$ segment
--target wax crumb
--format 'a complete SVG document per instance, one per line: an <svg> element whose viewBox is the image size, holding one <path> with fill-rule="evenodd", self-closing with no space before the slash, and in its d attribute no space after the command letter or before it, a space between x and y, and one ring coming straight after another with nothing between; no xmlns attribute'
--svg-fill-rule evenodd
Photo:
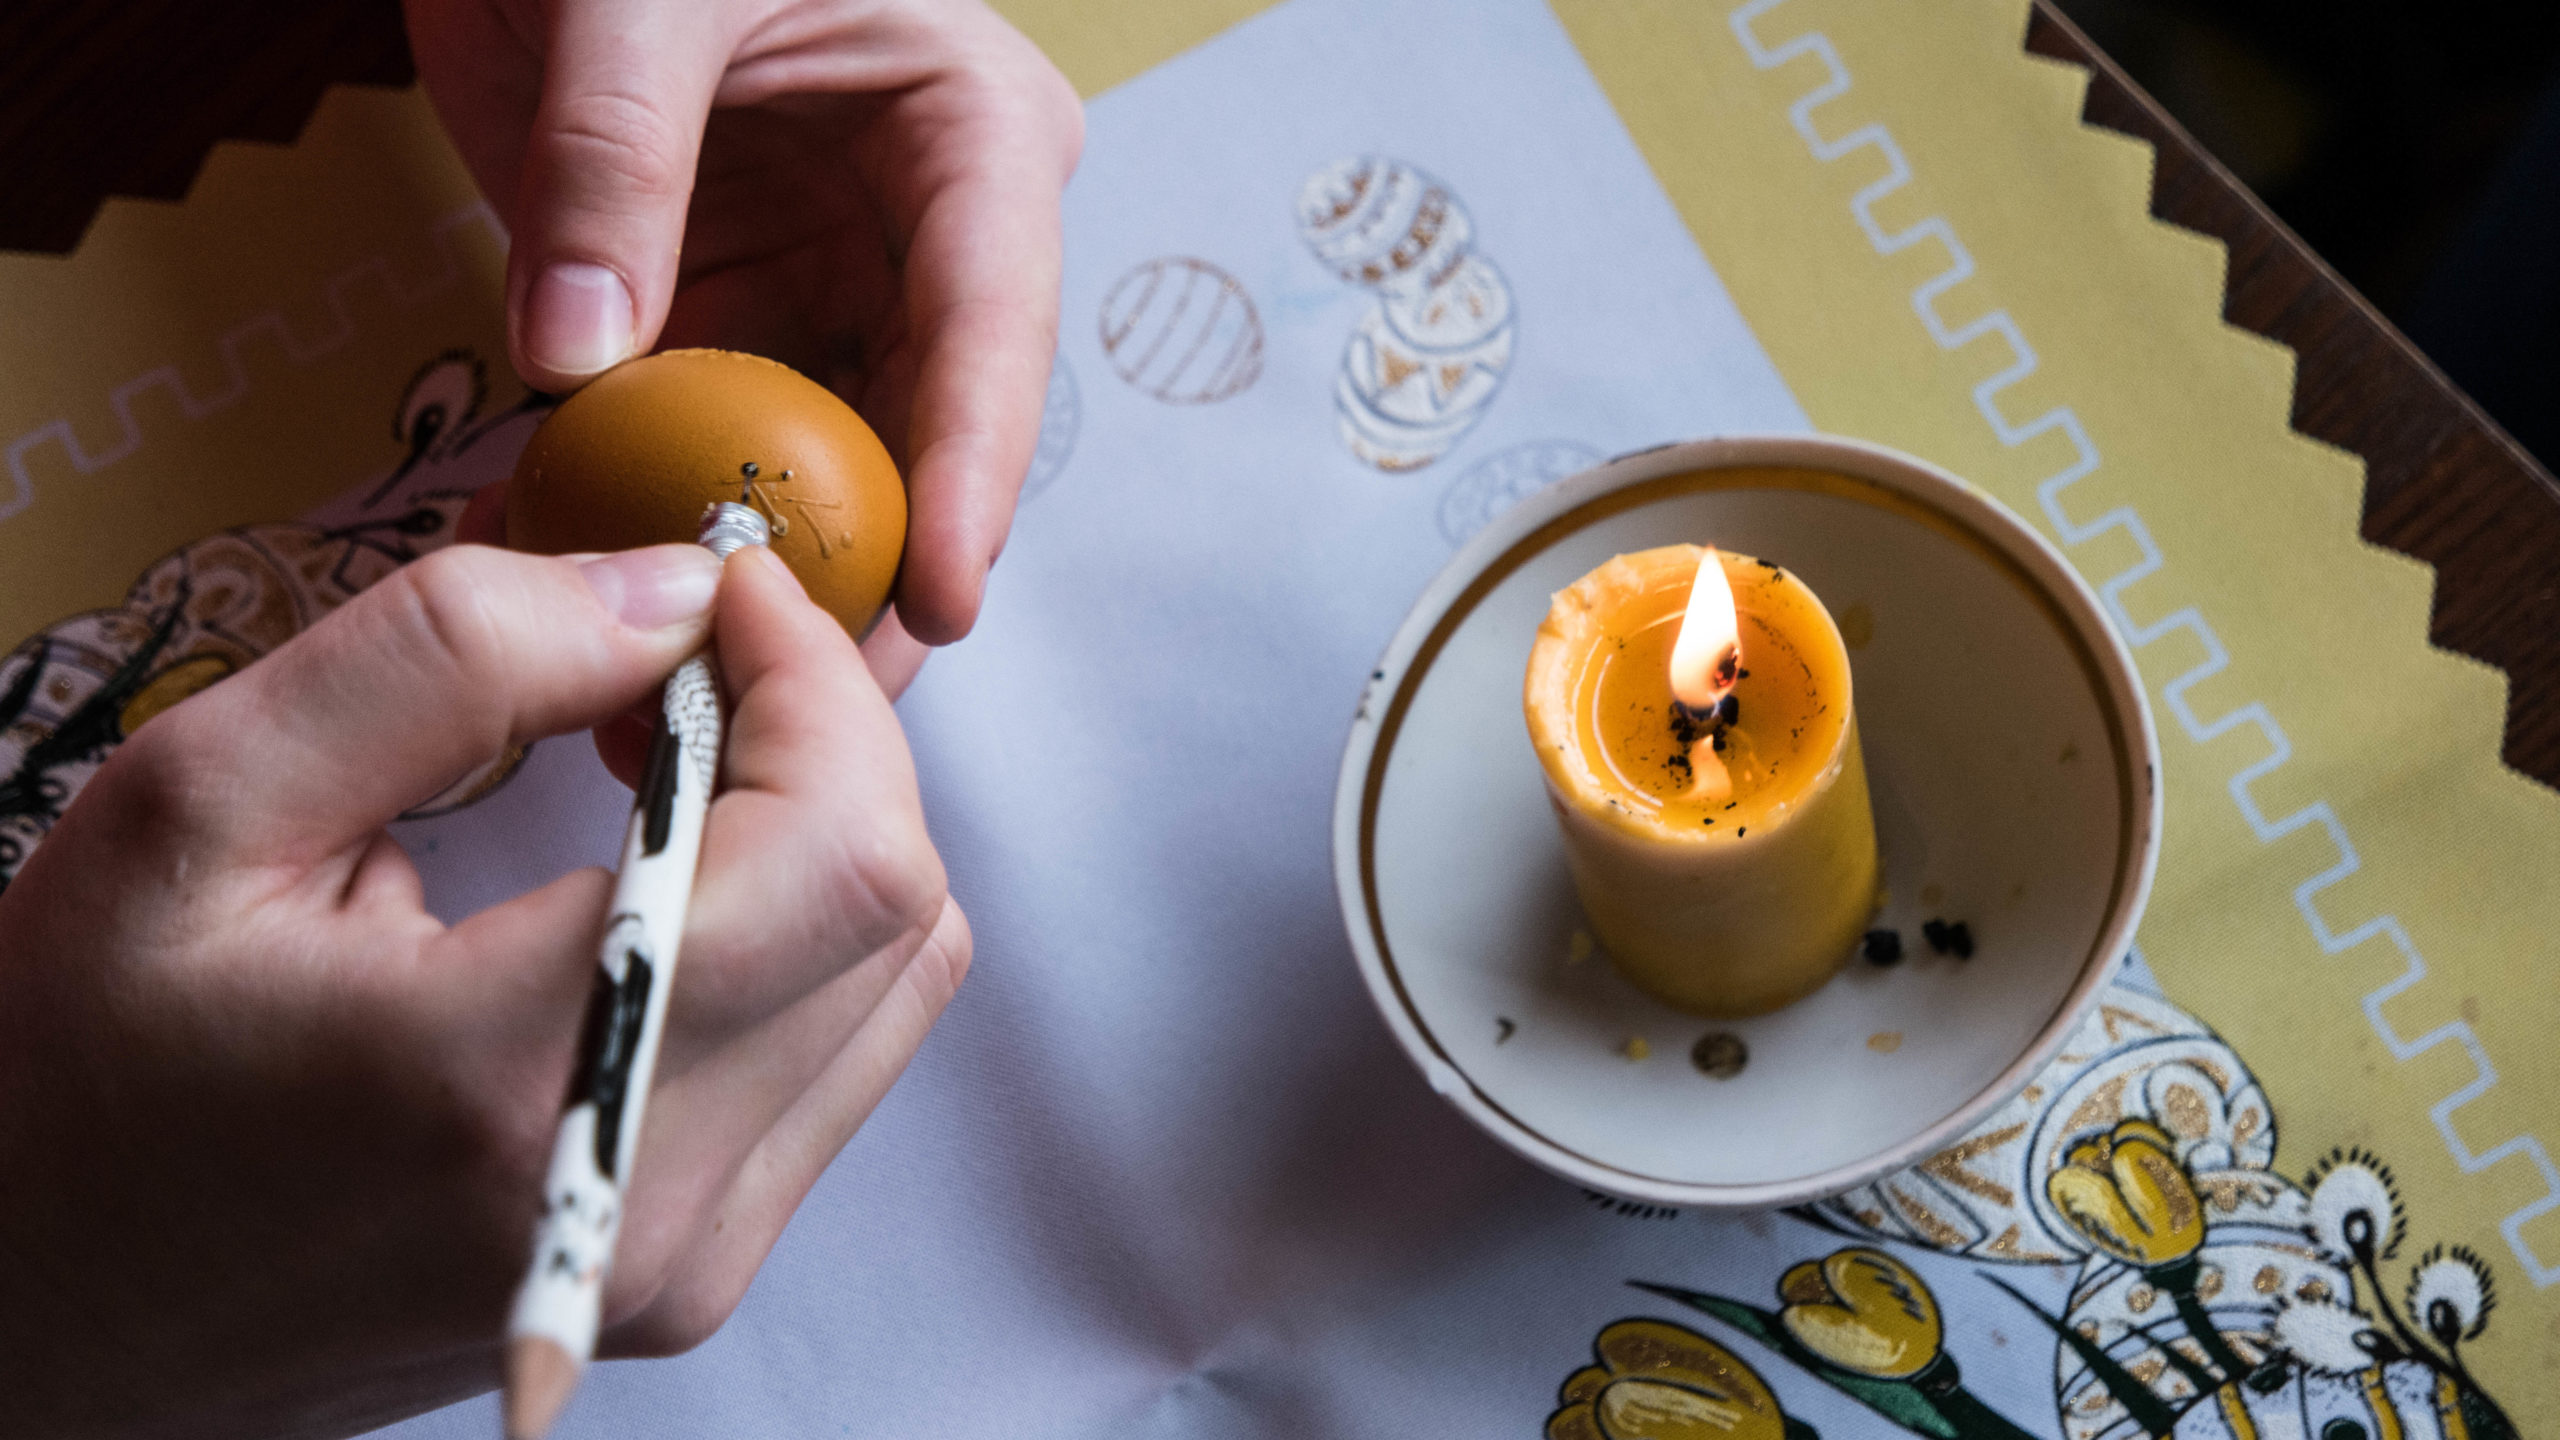
<svg viewBox="0 0 2560 1440"><path fill-rule="evenodd" d="M1923 924L1923 933L1932 950L1941 955L1952 954L1960 960L1971 959L1975 948L1968 924L1961 922L1950 923L1940 919L1931 919Z"/></svg>
<svg viewBox="0 0 2560 1440"><path fill-rule="evenodd" d="M1872 610L1866 602L1861 601L1846 605L1838 615L1838 627L1846 647L1853 650L1864 648L1873 638L1874 624Z"/></svg>
<svg viewBox="0 0 2560 1440"><path fill-rule="evenodd" d="M1728 1079L1740 1073L1748 1061L1748 1050L1744 1041L1733 1033L1720 1031L1706 1033L1695 1043L1690 1053L1693 1064L1699 1071L1715 1079Z"/></svg>
<svg viewBox="0 0 2560 1440"><path fill-rule="evenodd" d="M1630 1036L1623 1045L1622 1052L1629 1061L1641 1061L1647 1059L1651 1053L1648 1041L1643 1036Z"/></svg>
<svg viewBox="0 0 2560 1440"><path fill-rule="evenodd" d="M1903 1042L1903 1034L1897 1031L1880 1031L1871 1035L1866 1042L1868 1047L1873 1051L1884 1054L1891 1054L1898 1050Z"/></svg>
<svg viewBox="0 0 2560 1440"><path fill-rule="evenodd" d="M1505 1043L1516 1033L1517 1027L1516 1023L1507 1017L1497 1017L1498 1033L1496 1043L1498 1045Z"/></svg>
<svg viewBox="0 0 2560 1440"><path fill-rule="evenodd" d="M1738 826L1736 832L1737 839L1747 834L1747 827L1742 826Z"/></svg>
<svg viewBox="0 0 2560 1440"><path fill-rule="evenodd" d="M1863 940L1862 956L1871 964L1880 967L1888 967L1898 963L1902 957L1902 943L1898 931L1890 929L1878 929L1867 932Z"/></svg>
<svg viewBox="0 0 2560 1440"><path fill-rule="evenodd" d="M1595 940L1586 930L1576 929L1569 938L1566 957L1568 965L1579 965L1590 959L1595 949Z"/></svg>

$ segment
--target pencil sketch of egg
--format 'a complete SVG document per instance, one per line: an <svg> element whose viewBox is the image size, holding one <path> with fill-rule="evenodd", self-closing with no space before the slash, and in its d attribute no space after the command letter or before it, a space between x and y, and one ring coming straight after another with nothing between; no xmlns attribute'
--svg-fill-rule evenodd
<svg viewBox="0 0 2560 1440"><path fill-rule="evenodd" d="M1063 354L1054 357L1034 454L1026 472L1018 503L1025 505L1056 481L1071 457L1081 426L1081 398L1072 369Z"/></svg>
<svg viewBox="0 0 2560 1440"><path fill-rule="evenodd" d="M1453 448L1482 415L1502 383L1513 357L1514 329L1511 293L1500 272L1480 256L1467 256L1447 280L1413 295L1383 294L1352 333L1336 383L1337 416L1343 440L1358 458L1384 471L1407 471L1428 465Z"/></svg>
<svg viewBox="0 0 2560 1440"><path fill-rule="evenodd" d="M1296 212L1302 237L1316 256L1345 282L1414 295L1447 278L1452 267L1467 254L1473 233L1471 217L1456 195L1443 183L1412 165L1378 156L1361 156L1335 162L1311 175L1300 189Z"/></svg>
<svg viewBox="0 0 2560 1440"><path fill-rule="evenodd" d="M1241 283L1218 266L1193 257L1159 257L1136 266L1115 283L1099 308L1100 345L1117 373L1140 392L1171 404L1206 404L1230 398L1252 385L1262 371L1264 335L1257 308Z"/></svg>
<svg viewBox="0 0 2560 1440"><path fill-rule="evenodd" d="M1596 448L1568 440L1542 439L1515 444L1475 463L1457 477L1443 494L1437 515L1440 531L1452 545L1461 544L1503 512L1550 483L1600 463L1604 457Z"/></svg>
<svg viewBox="0 0 2560 1440"><path fill-rule="evenodd" d="M1408 471L1429 465L1453 448L1481 417L1507 374L1514 351L1515 305L1508 282L1489 258L1474 252L1475 228L1466 206L1448 185L1407 162L1371 155L1338 161L1312 174L1300 188L1295 211L1301 237L1318 260L1343 280L1372 290L1377 297L1346 345L1335 388L1338 429L1354 457L1384 471Z"/></svg>

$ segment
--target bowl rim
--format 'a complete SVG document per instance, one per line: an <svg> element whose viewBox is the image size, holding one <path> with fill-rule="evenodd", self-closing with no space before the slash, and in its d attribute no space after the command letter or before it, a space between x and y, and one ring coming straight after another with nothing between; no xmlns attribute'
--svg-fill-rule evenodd
<svg viewBox="0 0 2560 1440"><path fill-rule="evenodd" d="M1459 550L1422 591L1373 666L1353 719L1337 781L1333 820L1333 853L1337 898L1365 988L1395 1038L1432 1088L1481 1129L1542 1168L1597 1191L1637 1201L1706 1208L1769 1208L1823 1199L1907 1168L1953 1143L2030 1083L2088 1015L2127 954L2155 878L2163 814L2157 729L2138 668L2097 594L2053 545L2007 507L1943 467L1870 441L1816 434L1737 434L1654 446L1626 453L1548 485L1497 517ZM1494 564L1542 529L1619 491L1694 471L1794 468L1847 476L1942 513L2004 556L2031 580L2080 645L2127 751L2130 812L2109 908L2068 992L2017 1056L1965 1102L1909 1136L1864 1157L1804 1175L1741 1184L1680 1182L1623 1170L1565 1148L1522 1123L1482 1092L1435 1042L1393 971L1382 940L1383 918L1370 884L1372 831L1385 772L1379 747L1392 736L1418 685L1415 663L1450 611Z"/></svg>

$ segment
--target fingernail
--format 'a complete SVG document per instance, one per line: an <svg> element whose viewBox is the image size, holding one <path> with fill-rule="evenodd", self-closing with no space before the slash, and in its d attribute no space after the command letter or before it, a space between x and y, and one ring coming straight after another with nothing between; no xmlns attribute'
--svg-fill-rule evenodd
<svg viewBox="0 0 2560 1440"><path fill-rule="evenodd" d="M634 324L633 302L619 275L607 267L583 262L556 262L546 267L536 278L525 301L522 339L527 357L538 365L566 374L585 376L603 371L631 355Z"/></svg>
<svg viewBox="0 0 2560 1440"><path fill-rule="evenodd" d="M579 571L599 600L627 626L639 629L658 629L698 620L709 612L717 592L721 571L720 560L696 545L664 545L599 557L579 564Z"/></svg>

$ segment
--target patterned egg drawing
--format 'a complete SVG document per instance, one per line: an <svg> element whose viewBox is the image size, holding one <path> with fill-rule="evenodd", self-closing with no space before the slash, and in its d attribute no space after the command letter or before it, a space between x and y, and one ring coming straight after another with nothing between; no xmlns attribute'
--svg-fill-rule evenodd
<svg viewBox="0 0 2560 1440"><path fill-rule="evenodd" d="M2054 1211L2044 1183L2073 1143L2131 1117L2156 1123L2175 1140L2179 1163L2197 1171L2264 1172L2273 1162L2277 1128L2265 1095L2240 1056L2198 1020L2166 1001L2121 984L2112 986L2035 1081L1955 1144L1920 1165L1820 1203L1818 1209L1836 1224L1954 1255L2015 1263L2078 1260L2088 1254L2088 1243Z"/></svg>
<svg viewBox="0 0 2560 1440"><path fill-rule="evenodd" d="M1381 156L1361 156L1339 161L1311 175L1301 188L1296 207L1301 234L1318 259L1350 283L1415 293L1443 282L1469 250L1473 226L1466 208L1446 185L1416 167Z"/></svg>
<svg viewBox="0 0 2560 1440"><path fill-rule="evenodd" d="M1344 442L1365 462L1390 471L1417 469L1444 455L1474 424L1501 385L1512 359L1514 333L1511 294L1499 271L1481 257L1467 257L1446 282L1413 296L1384 294L1350 337L1336 386L1337 410Z"/></svg>
<svg viewBox="0 0 2560 1440"><path fill-rule="evenodd" d="M2289 1180L2265 1171L2207 1172L2193 1177L2198 1199L2207 1210L2206 1240L2195 1255L2194 1304L2246 1366L2254 1367L2271 1354L2270 1335L2277 1312L2286 1304L2352 1294L2352 1277L2308 1249L2303 1240L2305 1197ZM2075 1278L2062 1320L2163 1399L2182 1406L2198 1399L2198 1387L2166 1353L2173 1348L2190 1357L2200 1352L2173 1293L2157 1276L2104 1255L2094 1255ZM2077 1348L2065 1344L2055 1350L2055 1391L2069 1440L2129 1440L2140 1433Z"/></svg>
<svg viewBox="0 0 2560 1440"><path fill-rule="evenodd" d="M1251 386L1262 371L1264 334L1256 307L1242 284L1220 267L1192 257L1159 257L1131 269L1108 292L1099 311L1099 341L1115 372L1139 391L1167 404L1202 404L1224 400Z"/></svg>

